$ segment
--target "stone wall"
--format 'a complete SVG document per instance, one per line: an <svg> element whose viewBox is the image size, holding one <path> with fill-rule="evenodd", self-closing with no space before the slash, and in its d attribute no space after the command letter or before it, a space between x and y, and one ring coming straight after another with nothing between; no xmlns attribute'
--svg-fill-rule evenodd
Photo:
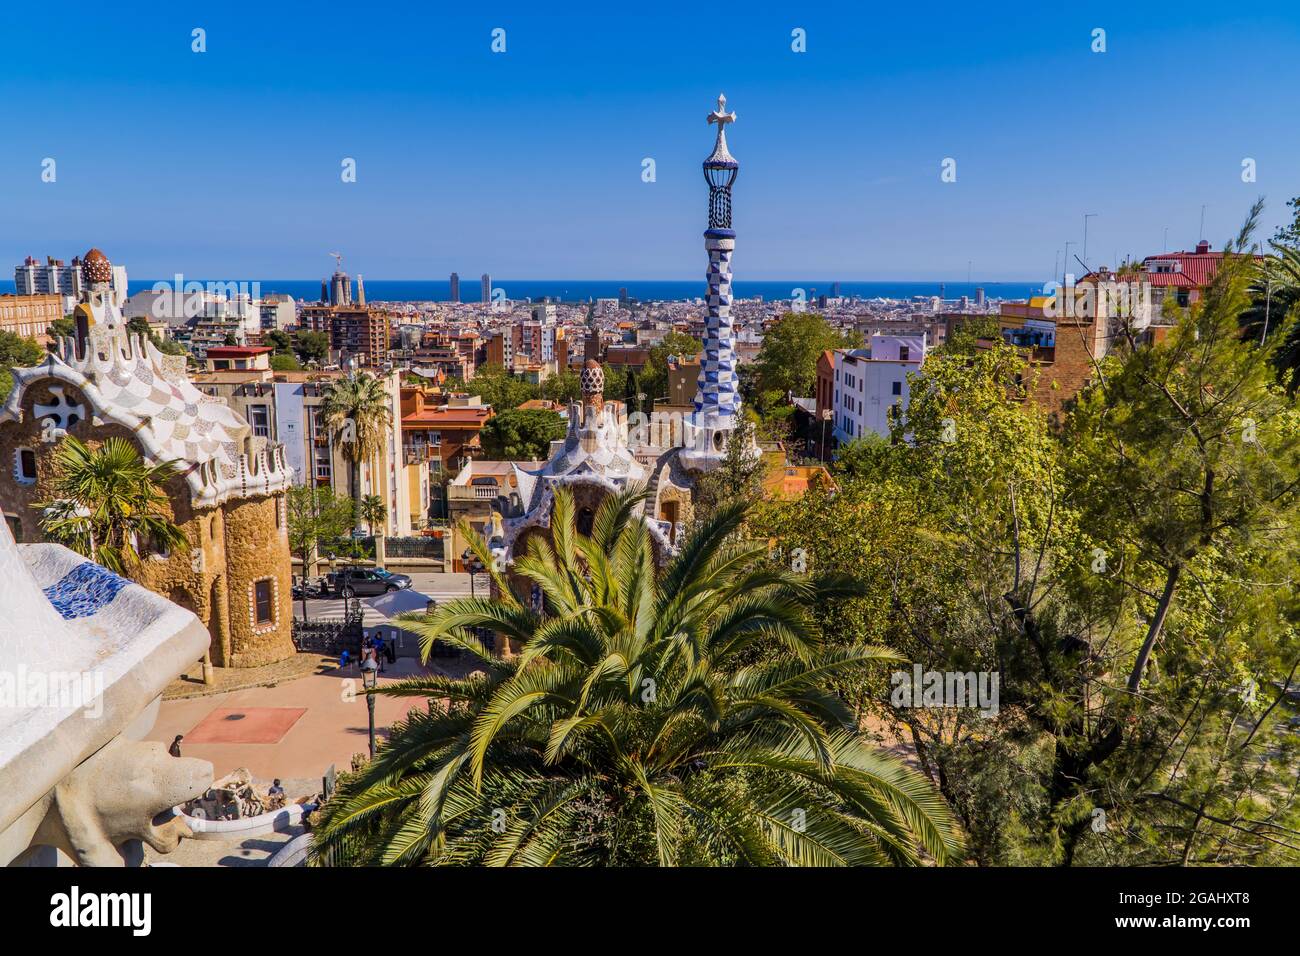
<svg viewBox="0 0 1300 956"><path fill-rule="evenodd" d="M291 599L290 560L283 494L267 497L233 500L224 505L229 620L231 636L230 667L254 667L285 659L293 654ZM272 620L266 624L255 621L254 589L257 581L269 581L272 591Z"/></svg>

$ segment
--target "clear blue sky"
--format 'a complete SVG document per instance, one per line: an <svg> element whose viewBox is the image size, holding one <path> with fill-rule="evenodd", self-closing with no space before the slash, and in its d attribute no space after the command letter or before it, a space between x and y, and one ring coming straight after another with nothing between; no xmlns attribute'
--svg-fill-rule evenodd
<svg viewBox="0 0 1300 956"><path fill-rule="evenodd" d="M991 13L992 4L733 4L654 1L536 15L524 7L462 2L451 15L417 3L398 13L379 3L66 3L9 15L0 36L0 267L7 272L24 254L72 256L96 244L138 277L315 278L331 270L330 250L344 252L348 270L376 279L442 278L453 268L472 281L484 270L503 278L688 278L702 274L706 191L698 165L713 145L705 117L722 89L739 118L728 136L742 167L735 193L738 279L965 279L969 259L974 279L1046 279L1065 240L1083 240L1082 214L1090 212L1089 259L1110 264L1116 251L1150 254L1195 243L1203 203L1206 237L1220 245L1258 194L1269 198L1265 236L1285 217L1284 201L1300 192L1300 127L1294 121L1300 78L1300 10L1294 3L1233 5L1033 4ZM342 158L356 158L358 182L340 182ZM206 28L208 52L191 53L192 28ZM1090 52L1092 28L1106 28L1107 53ZM39 181L44 157L57 159L57 183ZM944 157L957 159L957 183L939 181ZM807 53L791 52L791 29L807 30ZM490 32L505 28L507 53L492 54ZM1245 157L1257 160L1258 183L1240 181ZM657 182L640 180L645 156L656 160Z"/></svg>

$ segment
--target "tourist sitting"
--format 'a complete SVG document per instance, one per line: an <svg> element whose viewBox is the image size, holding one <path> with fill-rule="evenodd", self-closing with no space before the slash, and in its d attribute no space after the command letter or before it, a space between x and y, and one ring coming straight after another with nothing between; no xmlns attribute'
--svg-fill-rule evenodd
<svg viewBox="0 0 1300 956"><path fill-rule="evenodd" d="M280 779L276 778L268 789L268 810L277 810L282 809L285 805L287 800L285 791L281 784Z"/></svg>

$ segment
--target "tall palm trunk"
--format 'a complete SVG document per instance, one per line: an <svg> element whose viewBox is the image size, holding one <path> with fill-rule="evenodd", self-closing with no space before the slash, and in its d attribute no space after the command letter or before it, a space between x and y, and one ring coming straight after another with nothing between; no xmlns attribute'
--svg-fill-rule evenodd
<svg viewBox="0 0 1300 956"><path fill-rule="evenodd" d="M361 521L361 513L362 497L360 481L360 462L358 457L354 457L350 464L350 476L351 494L354 506L354 532L362 532Z"/></svg>

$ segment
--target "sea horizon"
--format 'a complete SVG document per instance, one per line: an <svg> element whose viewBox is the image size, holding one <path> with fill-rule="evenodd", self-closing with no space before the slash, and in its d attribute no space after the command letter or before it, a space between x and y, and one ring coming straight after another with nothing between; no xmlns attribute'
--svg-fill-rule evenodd
<svg viewBox="0 0 1300 956"><path fill-rule="evenodd" d="M518 301L548 298L562 302L584 302L596 299L618 298L624 288L629 297L642 301L686 301L704 298L706 286L705 280L535 279L493 279L493 288L503 290L506 299ZM905 300L917 296L943 295L946 301L966 296L973 299L980 288L988 299L1025 299L1042 291L1042 283L1024 281L946 281L838 280L839 294L844 297ZM450 302L450 280L414 279L410 280L368 279L364 281L367 302ZM809 302L819 295L829 295L836 280L736 280L733 284L733 298L750 299L760 295L764 301L788 300L798 295L799 288ZM298 300L313 302L320 300L321 279L207 279L185 276L183 281L228 288L232 283L243 285L260 295L287 294ZM128 279L129 295L164 284L171 288L175 277ZM460 284L460 303L479 302L480 278L463 277ZM0 293L15 293L15 283L11 280L0 281Z"/></svg>

